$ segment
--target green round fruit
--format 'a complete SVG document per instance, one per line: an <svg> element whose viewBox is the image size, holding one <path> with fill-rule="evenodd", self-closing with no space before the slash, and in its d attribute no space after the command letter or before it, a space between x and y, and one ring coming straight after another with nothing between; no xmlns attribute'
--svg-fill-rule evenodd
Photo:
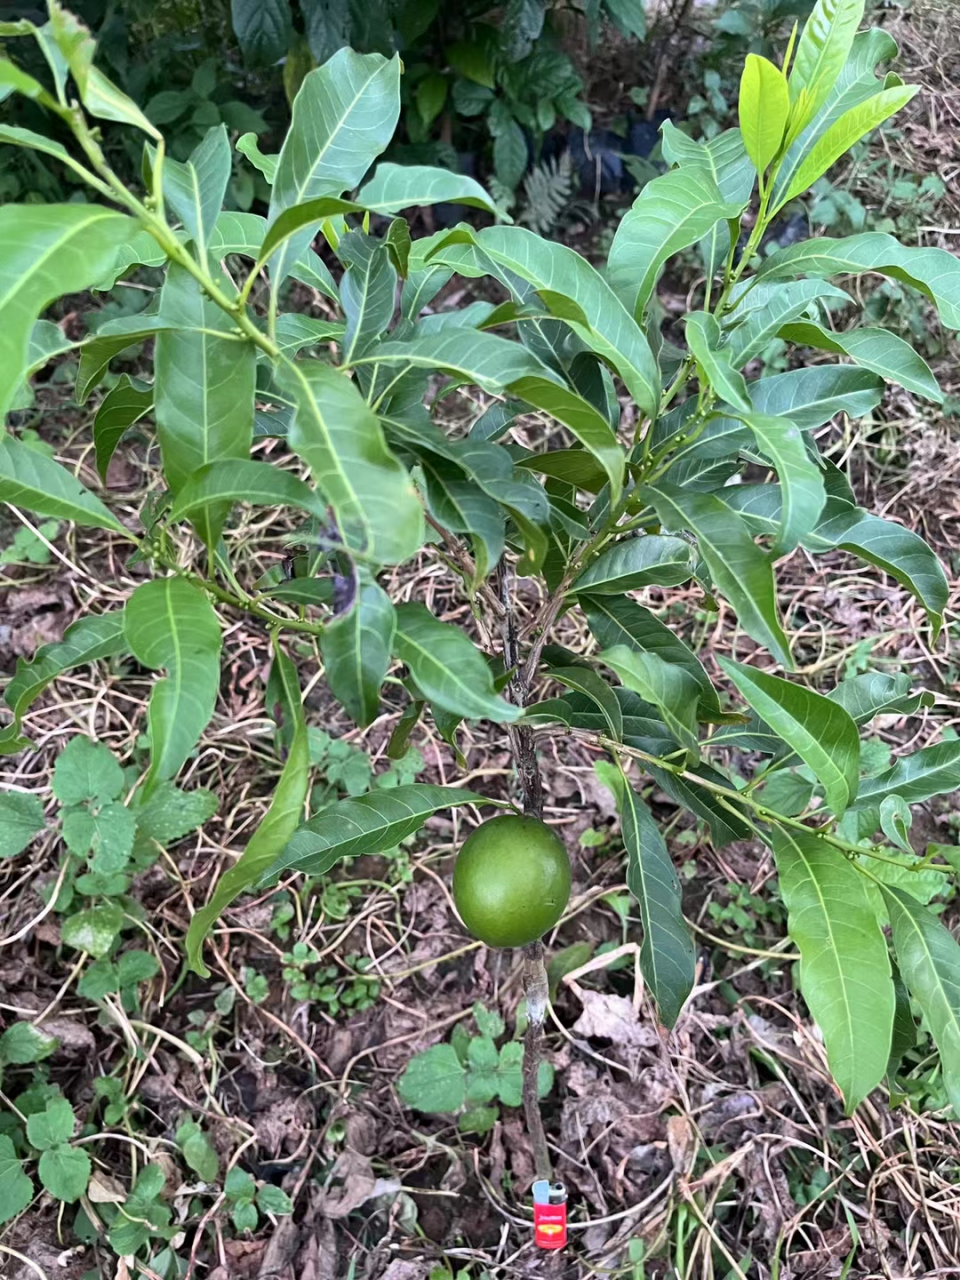
<svg viewBox="0 0 960 1280"><path fill-rule="evenodd" d="M565 847L555 833L536 818L508 815L487 820L468 837L458 855L453 874L453 898L464 925L476 937L491 947L520 947L538 939L558 922L569 900L571 880L570 866Z"/></svg>

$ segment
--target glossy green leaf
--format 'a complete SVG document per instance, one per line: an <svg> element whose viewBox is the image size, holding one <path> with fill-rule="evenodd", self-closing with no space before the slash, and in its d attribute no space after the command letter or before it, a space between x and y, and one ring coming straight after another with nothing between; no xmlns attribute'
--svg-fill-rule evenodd
<svg viewBox="0 0 960 1280"><path fill-rule="evenodd" d="M126 431L152 410L154 401L153 387L136 386L127 374L122 374L116 384L105 396L98 409L94 420L93 433L97 469L102 481L106 482L106 474L115 449Z"/></svg>
<svg viewBox="0 0 960 1280"><path fill-rule="evenodd" d="M219 877L209 902L193 915L185 941L188 967L203 977L209 977L209 972L202 959L203 942L215 922L230 903L242 892L256 882L284 850L300 823L308 791L310 778L310 753L299 683L295 666L274 640L274 674L281 692L280 705L285 727L289 728L287 756L268 809L238 861Z"/></svg>
<svg viewBox="0 0 960 1280"><path fill-rule="evenodd" d="M691 545L680 538L660 535L645 535L625 538L600 554L574 582L570 590L575 593L588 593L592 595L616 595L648 585L672 586L682 584L692 576L694 565Z"/></svg>
<svg viewBox="0 0 960 1280"><path fill-rule="evenodd" d="M960 788L960 739L948 739L897 759L893 766L882 773L862 780L854 807L858 809L878 807L888 795L898 794L909 804L919 803L937 795L950 793Z"/></svg>
<svg viewBox="0 0 960 1280"><path fill-rule="evenodd" d="M883 886L882 890L890 918L894 948L903 980L919 1006L940 1053L944 1085L954 1111L960 1116L960 945L936 916L902 889Z"/></svg>
<svg viewBox="0 0 960 1280"><path fill-rule="evenodd" d="M849 1114L881 1080L886 1070L892 1032L894 997L887 947L868 896L864 879L840 852L815 835L775 826L771 838L783 897L788 913L788 930L800 951L800 985L807 1004L822 1033L831 1072L842 1093Z"/></svg>
<svg viewBox="0 0 960 1280"><path fill-rule="evenodd" d="M73 474L45 454L29 447L11 436L0 437L0 500L39 515L74 521L78 525L105 529L127 535L127 530L96 496L82 485Z"/></svg>
<svg viewBox="0 0 960 1280"><path fill-rule="evenodd" d="M541 376L527 376L510 383L511 393L561 422L600 463L610 483L611 502L617 503L622 488L625 462L625 455L607 419L587 400L573 391Z"/></svg>
<svg viewBox="0 0 960 1280"><path fill-rule="evenodd" d="M170 267L161 293L160 318L172 327L158 332L155 348L155 416L166 481L175 496L198 469L209 464L229 459L248 459L253 432L256 355L252 342L236 340L226 316L204 293L200 285L185 269L174 264ZM230 507L228 503L201 508L193 524L208 548L215 547Z"/></svg>
<svg viewBox="0 0 960 1280"><path fill-rule="evenodd" d="M641 971L656 1001L661 1020L668 1027L673 1026L693 986L695 974L695 953L692 939L682 914L680 883L662 835L644 802L630 786L624 785L618 797L623 838L627 854L627 883L640 908L643 931L640 956Z"/></svg>
<svg viewBox="0 0 960 1280"><path fill-rule="evenodd" d="M310 228L314 234L317 227L328 219L335 219L342 214L363 211L360 205L336 196L327 195L315 198L287 208L274 219L265 234L256 256L258 266L266 262L278 248L296 234L302 241L304 232Z"/></svg>
<svg viewBox="0 0 960 1280"><path fill-rule="evenodd" d="M392 140L399 114L399 56L387 60L379 54L358 54L345 46L324 64L307 74L294 101L291 124L280 153L272 190L269 217L271 226L285 210L322 196L337 196L358 185L372 162ZM270 267L276 288L313 239L310 225L289 238L279 249Z"/></svg>
<svg viewBox="0 0 960 1280"><path fill-rule="evenodd" d="M788 670L792 665L788 642L779 620L771 561L753 540L740 517L713 494L688 493L663 483L643 489L641 497L653 505L666 528L687 528L697 537L698 546L716 585L734 608L741 624L751 637L766 647Z"/></svg>
<svg viewBox="0 0 960 1280"><path fill-rule="evenodd" d="M827 803L836 816L840 817L856 797L859 775L860 742L856 724L846 710L836 702L812 690L746 665L718 656L718 662L750 706L804 761L824 787Z"/></svg>
<svg viewBox="0 0 960 1280"><path fill-rule="evenodd" d="M91 204L8 204L0 210L0 311L5 319L0 334L0 423L5 418L14 394L28 369L30 338L35 320L51 301L66 294L80 292L96 283L113 262L117 241L128 235L132 220L107 208Z"/></svg>
<svg viewBox="0 0 960 1280"><path fill-rule="evenodd" d="M623 741L623 716L620 703L614 690L594 669L586 665L564 667L550 667L549 672L550 677L565 686L585 696L598 707L611 737L618 741Z"/></svg>
<svg viewBox="0 0 960 1280"><path fill-rule="evenodd" d="M917 289L938 307L942 324L949 329L960 330L960 259L945 250L932 247L914 247L901 245L893 236L882 233L864 233L842 239L814 238L778 251L765 260L758 270L758 276L771 280L789 279L805 275L823 277L877 273Z"/></svg>
<svg viewBox="0 0 960 1280"><path fill-rule="evenodd" d="M225 460L204 466L194 473L182 488L173 504L169 518L171 522L193 517L210 506L219 507L238 502L264 506L292 506L308 512L322 522L327 517L327 507L323 497L296 476L271 464L246 460Z"/></svg>
<svg viewBox="0 0 960 1280"><path fill-rule="evenodd" d="M870 99L851 108L825 131L799 166L789 186L780 198L780 206L800 195L829 170L833 164L863 137L908 103L920 89L918 85L900 85L883 90Z"/></svg>
<svg viewBox="0 0 960 1280"><path fill-rule="evenodd" d="M382 214L397 213L406 208L427 206L439 203L460 204L482 209L508 222L510 217L473 178L444 169L425 165L400 165L383 161L357 195L357 203L370 211Z"/></svg>
<svg viewBox="0 0 960 1280"><path fill-rule="evenodd" d="M754 53L747 53L739 87L738 110L740 128L746 150L758 173L762 176L779 151L785 135L790 109L790 93L783 71L766 58Z"/></svg>
<svg viewBox="0 0 960 1280"><path fill-rule="evenodd" d="M308 464L322 493L333 508L345 545L380 564L400 563L418 551L423 539L423 512L409 475L385 445L379 421L348 378L333 368L316 360L295 363L283 360L279 370L280 382L297 402L296 415L288 437L290 445Z"/></svg>
<svg viewBox="0 0 960 1280"><path fill-rule="evenodd" d="M342 857L386 852L417 832L433 813L455 806L483 803L484 799L470 790L425 784L411 784L385 790L379 789L355 799L342 800L329 805L295 832L283 852L266 874L273 877L288 869L311 875L323 875Z"/></svg>
<svg viewBox="0 0 960 1280"><path fill-rule="evenodd" d="M360 587L356 601L346 614L331 621L320 638L320 647L326 678L331 690L357 724L364 727L372 722L378 713L380 689L391 661L396 622L394 607L388 595L374 582L367 582Z"/></svg>
<svg viewBox="0 0 960 1280"><path fill-rule="evenodd" d="M397 272L391 260L386 243L358 232L351 232L342 238L338 247L338 255L347 267L340 284L340 297L347 324L342 346L341 364L349 365L370 349L392 320L395 307Z"/></svg>
<svg viewBox="0 0 960 1280"><path fill-rule="evenodd" d="M779 336L788 341L849 356L858 364L877 373L886 381L898 384L915 393L936 403L943 403L943 393L925 360L916 351L912 345L888 329L867 327L834 333L814 321L801 320L792 322L781 330Z"/></svg>
<svg viewBox="0 0 960 1280"><path fill-rule="evenodd" d="M451 372L493 394L500 393L519 379L544 376L543 366L519 344L494 335L465 328L453 327L405 342L390 340L383 342L366 355L353 362L358 365L395 365Z"/></svg>
<svg viewBox="0 0 960 1280"><path fill-rule="evenodd" d="M689 673L697 685L701 717L707 719L720 710L717 695L704 668L694 653L672 629L665 625L648 609L632 600L621 596L585 595L580 597L580 604L591 632L602 650L625 645L639 652L651 653Z"/></svg>
<svg viewBox="0 0 960 1280"><path fill-rule="evenodd" d="M521 711L495 693L491 668L466 634L457 627L439 621L420 603L409 603L397 606L394 651L397 657L409 667L411 675L426 699L445 710L469 718L492 720L497 723L511 722L520 716Z"/></svg>
<svg viewBox="0 0 960 1280"><path fill-rule="evenodd" d="M154 686L149 705L150 768L143 787L146 798L160 781L174 777L191 752L212 715L219 686L221 636L219 623L205 593L184 579L172 576L139 585L127 602L124 612L124 633L131 652L142 665L152 670L166 668L168 675Z"/></svg>
<svg viewBox="0 0 960 1280"><path fill-rule="evenodd" d="M742 374L731 365L728 353L720 347L721 332L718 321L712 314L699 311L690 313L685 318L685 330L688 347L696 360L706 382L727 404L745 413L751 412L748 388Z"/></svg>
<svg viewBox="0 0 960 1280"><path fill-rule="evenodd" d="M0 755L20 750L30 744L19 736L21 719L35 699L63 672L95 661L124 654L129 651L124 631L124 611L120 610L80 618L68 628L61 641L42 646L30 662L18 659L17 670L5 688L4 699L14 716L13 722L0 729Z"/></svg>
<svg viewBox="0 0 960 1280"><path fill-rule="evenodd" d="M694 761L699 758L697 715L699 688L697 681L684 667L671 664L656 653L640 650L621 644L600 652L598 659L613 670L625 686L656 707L672 735Z"/></svg>
<svg viewBox="0 0 960 1280"><path fill-rule="evenodd" d="M608 480L607 475L594 456L585 449L576 446L575 448L550 450L545 453L532 454L517 461L518 466L573 485L590 493L597 494Z"/></svg>
<svg viewBox="0 0 960 1280"><path fill-rule="evenodd" d="M241 48L245 63L252 67L268 67L288 53L294 39L292 17L288 0L231 0L231 17L233 29Z"/></svg>
<svg viewBox="0 0 960 1280"><path fill-rule="evenodd" d="M773 463L780 481L781 501L781 524L771 554L776 558L789 554L813 531L819 521L827 497L822 472L809 453L799 428L790 419L753 413L744 414L743 420L750 428L763 455Z"/></svg>
<svg viewBox="0 0 960 1280"><path fill-rule="evenodd" d="M770 416L787 418L804 431L815 429L842 411L852 418L863 417L880 403L883 393L883 382L869 371L845 365L820 365L755 379L746 385L754 412Z"/></svg>
<svg viewBox="0 0 960 1280"><path fill-rule="evenodd" d="M162 174L164 196L170 211L182 224L196 246L199 260L205 262L210 239L218 218L231 174L232 160L226 126L221 124L210 129L185 162L180 162L168 157L164 163Z"/></svg>
<svg viewBox="0 0 960 1280"><path fill-rule="evenodd" d="M681 168L655 178L646 184L618 225L608 257L607 270L612 287L631 316L640 321L654 291L660 271L667 260L681 250L699 241L718 223L739 217L746 204L746 198L735 202L725 201L715 182L705 170Z"/></svg>
<svg viewBox="0 0 960 1280"><path fill-rule="evenodd" d="M795 104L803 90L807 117L812 116L823 102L834 85L847 59L864 12L864 0L817 0L797 43L789 78L789 101Z"/></svg>

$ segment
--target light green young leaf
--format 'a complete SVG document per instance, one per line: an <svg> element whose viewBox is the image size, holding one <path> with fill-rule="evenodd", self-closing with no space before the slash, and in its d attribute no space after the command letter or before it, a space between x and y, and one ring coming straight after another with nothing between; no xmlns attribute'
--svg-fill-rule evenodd
<svg viewBox="0 0 960 1280"><path fill-rule="evenodd" d="M944 397L930 368L912 345L888 329L866 327L843 332L831 332L815 321L799 320L790 323L781 330L778 336L788 341L849 356L858 364L877 373L887 381L898 384L927 399L942 404Z"/></svg>
<svg viewBox="0 0 960 1280"><path fill-rule="evenodd" d="M859 775L860 740L855 722L841 705L812 690L743 664L719 656L718 661L752 709L801 757L824 787L827 803L839 818L856 797Z"/></svg>
<svg viewBox="0 0 960 1280"><path fill-rule="evenodd" d="M33 1183L23 1170L23 1162L18 1158L11 1138L4 1133L0 1138L0 1224L15 1217L30 1204L34 1194Z"/></svg>
<svg viewBox="0 0 960 1280"><path fill-rule="evenodd" d="M743 420L750 428L762 453L773 463L779 476L782 505L781 526L770 555L778 558L789 554L811 533L819 521L826 499L826 493L822 472L809 453L799 428L790 419L753 413L743 415Z"/></svg>
<svg viewBox="0 0 960 1280"><path fill-rule="evenodd" d="M12 857L18 854L31 843L35 835L44 828L43 804L37 795L3 789L0 793L0 859Z"/></svg>
<svg viewBox="0 0 960 1280"><path fill-rule="evenodd" d="M798 168L797 173L781 198L779 207L803 193L861 138L907 104L919 90L918 85L901 85L883 90L865 102L851 108L822 135Z"/></svg>
<svg viewBox="0 0 960 1280"><path fill-rule="evenodd" d="M483 798L470 790L423 784L410 784L386 790L379 789L356 798L333 803L297 830L277 860L263 876L272 878L289 868L308 875L323 875L341 858L384 852L393 848L420 829L431 814L450 807L483 802Z"/></svg>
<svg viewBox="0 0 960 1280"><path fill-rule="evenodd" d="M69 917L63 922L61 933L63 943L90 955L95 959L101 959L109 954L123 926L123 913L120 906L112 903L83 910Z"/></svg>
<svg viewBox="0 0 960 1280"><path fill-rule="evenodd" d="M362 727L369 725L378 713L380 689L390 664L396 622L393 604L384 590L372 581L361 585L355 602L345 615L332 619L319 640L326 678L331 691L347 710L353 720Z"/></svg>
<svg viewBox="0 0 960 1280"><path fill-rule="evenodd" d="M695 142L666 120L661 127L663 157L668 163L704 171L718 188L724 203L745 205L749 200L756 182L755 167L746 152L740 129L727 129L708 141ZM700 253L708 275L715 275L726 258L730 243L730 224L720 220L709 230L700 242Z"/></svg>
<svg viewBox="0 0 960 1280"><path fill-rule="evenodd" d="M58 1042L55 1037L47 1033L43 1028L26 1021L15 1021L0 1036L0 1067L4 1064L21 1065L39 1062L53 1054Z"/></svg>
<svg viewBox="0 0 960 1280"><path fill-rule="evenodd" d="M210 129L185 162L180 162L169 157L165 159L162 173L163 191L166 202L175 218L179 219L196 247L199 260L206 263L210 239L219 215L231 173L231 155L226 126L222 123Z"/></svg>
<svg viewBox="0 0 960 1280"><path fill-rule="evenodd" d="M663 535L649 534L643 536L625 538L607 549L580 574L569 589L574 593L588 593L592 595L616 595L648 585L672 586L682 584L692 576L694 565L691 545L682 539Z"/></svg>
<svg viewBox="0 0 960 1280"><path fill-rule="evenodd" d="M382 161L357 195L357 203L369 211L382 214L395 214L406 208L427 206L439 203L460 204L482 209L508 223L512 221L506 211L496 204L480 184L471 178L445 169L424 165L403 165Z"/></svg>
<svg viewBox="0 0 960 1280"><path fill-rule="evenodd" d="M81 1149L65 1144L43 1151L38 1164L38 1174L41 1184L56 1199L68 1204L75 1203L85 1192L89 1183L92 1170L90 1157Z"/></svg>
<svg viewBox="0 0 960 1280"><path fill-rule="evenodd" d="M394 648L397 657L409 667L412 677L427 700L452 713L470 718L492 720L496 723L512 722L520 716L521 710L495 694L492 672L482 655L465 633L455 626L438 621L421 603L410 603L397 606Z"/></svg>
<svg viewBox="0 0 960 1280"><path fill-rule="evenodd" d="M628 855L627 882L631 892L639 903L643 928L640 961L642 973L656 1000L662 1022L668 1027L673 1026L693 985L695 973L695 955L693 943L682 914L680 883L662 835L644 802L631 787L624 785L619 798L619 804L624 844Z"/></svg>
<svg viewBox="0 0 960 1280"><path fill-rule="evenodd" d="M789 645L778 616L772 566L769 557L755 544L740 516L713 494L691 493L663 483L643 489L642 498L653 505L666 528L688 528L697 538L699 548L715 583L736 611L741 624L749 635L767 648L789 670L792 666Z"/></svg>
<svg viewBox="0 0 960 1280"><path fill-rule="evenodd" d="M0 499L34 513L73 521L82 526L103 528L126 535L128 531L94 494L84 487L72 473L51 458L10 436L0 438Z"/></svg>
<svg viewBox="0 0 960 1280"><path fill-rule="evenodd" d="M740 128L746 150L758 173L762 176L779 151L786 131L790 109L790 93L783 71L766 58L754 53L747 53L740 83L738 111Z"/></svg>
<svg viewBox="0 0 960 1280"><path fill-rule="evenodd" d="M307 74L294 101L291 124L279 156L272 189L269 217L271 226L285 210L322 196L337 196L359 184L370 165L392 140L399 114L399 56L388 61L379 54L358 54L345 46L320 67ZM311 242L312 230L308 225L282 244L270 266L275 289Z"/></svg>
<svg viewBox="0 0 960 1280"><path fill-rule="evenodd" d="M68 1100L60 1095L48 1100L43 1111L34 1112L27 1118L27 1138L31 1145L38 1150L47 1150L70 1141L73 1137L76 1120L74 1112Z"/></svg>
<svg viewBox="0 0 960 1280"><path fill-rule="evenodd" d="M413 1056L408 1062L396 1086L401 1099L406 1106L429 1114L457 1112L465 1105L465 1089L466 1073L452 1043L441 1043Z"/></svg>
<svg viewBox="0 0 960 1280"><path fill-rule="evenodd" d="M176 1140L186 1163L204 1182L215 1183L219 1175L219 1159L216 1151L198 1123L187 1119L179 1125L176 1131Z"/></svg>
<svg viewBox="0 0 960 1280"><path fill-rule="evenodd" d="M53 772L52 787L54 795L62 805L73 806L89 800L101 804L118 799L124 787L124 777L121 765L105 743L91 740L81 735L73 736L57 757Z"/></svg>
<svg viewBox="0 0 960 1280"><path fill-rule="evenodd" d="M882 891L890 917L894 947L903 980L919 1006L940 1051L944 1085L955 1113L960 1116L960 946L951 934L933 913L900 888L882 886Z"/></svg>
<svg viewBox="0 0 960 1280"><path fill-rule="evenodd" d="M235 145L236 150L243 154L258 171L263 174L268 184L272 185L274 181L279 158L279 154L263 154L259 148L257 134L248 131L239 137Z"/></svg>
<svg viewBox="0 0 960 1280"><path fill-rule="evenodd" d="M175 327L158 332L155 351L155 417L167 484L175 496L197 469L220 460L248 458L253 430L256 356L252 342L236 340L222 311L204 294L198 282L175 263L169 268L160 299L160 320ZM216 545L229 509L229 503L199 509L195 527L209 549Z"/></svg>
<svg viewBox="0 0 960 1280"><path fill-rule="evenodd" d="M789 100L795 104L802 90L806 90L806 118L810 119L824 103L847 60L864 11L864 0L818 0L802 31L797 44L789 79Z"/></svg>
<svg viewBox="0 0 960 1280"><path fill-rule="evenodd" d="M698 687L700 718L708 720L720 710L717 695L704 668L694 653L674 631L662 623L650 610L628 598L599 595L580 596L580 603L591 632L602 650L625 645L639 652L653 653L672 665L682 668L690 674Z"/></svg>
<svg viewBox="0 0 960 1280"><path fill-rule="evenodd" d="M909 840L909 833L912 823L912 813L910 807L900 794L886 795L880 805L880 823L882 831L891 842L909 855L913 855L914 851Z"/></svg>
<svg viewBox="0 0 960 1280"><path fill-rule="evenodd" d="M68 151L61 143L29 129L3 123L0 127L0 142L53 156L67 166L81 177L85 177L87 170ZM10 64L0 63L0 102L3 98L3 77L6 69Z"/></svg>
<svg viewBox="0 0 960 1280"><path fill-rule="evenodd" d="M238 861L219 878L209 902L192 916L185 942L188 967L203 977L209 977L209 972L202 959L203 942L215 922L230 903L242 892L257 881L282 852L296 830L302 817L310 780L310 758L307 732L296 668L274 639L275 671L281 693L281 709L284 720L293 727L287 757L269 807Z"/></svg>
<svg viewBox="0 0 960 1280"><path fill-rule="evenodd" d="M29 743L20 738L20 723L29 706L57 676L66 670L98 660L126 653L128 649L123 629L123 609L82 618L70 626L61 641L41 647L29 663L19 658L16 672L5 689L4 700L15 716L13 722L0 730L0 755L20 750Z"/></svg>
<svg viewBox="0 0 960 1280"><path fill-rule="evenodd" d="M580 395L546 377L522 377L510 384L510 393L549 414L564 425L601 465L610 483L611 503L618 502L622 488L625 462L625 455L610 424L594 405Z"/></svg>
<svg viewBox="0 0 960 1280"><path fill-rule="evenodd" d="M697 712L699 697L699 687L695 679L684 667L671 664L655 653L642 651L620 644L600 652L598 659L613 670L625 686L656 707L672 735L694 762L699 758L699 745L697 725Z"/></svg>
<svg viewBox="0 0 960 1280"><path fill-rule="evenodd" d="M174 777L192 750L211 717L219 687L221 634L219 623L204 591L181 578L172 577L146 582L136 589L126 604L124 628L129 648L138 661L150 669L166 668L168 676L155 684L149 704L150 768L143 786L146 799L158 783Z"/></svg>
<svg viewBox="0 0 960 1280"><path fill-rule="evenodd" d="M720 347L721 333L719 324L712 314L699 311L690 313L685 318L685 329L688 346L703 373L706 381L718 394L723 401L744 413L752 412L747 385L741 373L731 365L728 352Z"/></svg>
<svg viewBox="0 0 960 1280"><path fill-rule="evenodd" d="M122 374L119 380L104 398L99 407L94 422L93 431L97 469L101 479L105 484L107 471L115 449L126 431L153 409L154 395L152 386L141 389L133 383L128 374Z"/></svg>
<svg viewBox="0 0 960 1280"><path fill-rule="evenodd" d="M681 168L655 178L646 184L619 224L608 256L607 269L612 287L628 312L639 322L654 291L661 268L672 255L703 239L718 223L738 218L745 207L747 197L734 201L724 199L713 178L705 169Z"/></svg>
<svg viewBox="0 0 960 1280"><path fill-rule="evenodd" d="M774 826L771 838L788 918L789 934L800 950L800 986L808 1006L823 1035L830 1070L843 1095L848 1114L872 1091L885 1073L891 1043L894 997L887 946L868 897L864 880L843 855L816 835Z"/></svg>
<svg viewBox="0 0 960 1280"><path fill-rule="evenodd" d="M920 803L936 795L949 794L960 787L960 739L948 739L897 759L891 768L882 773L862 780L854 807L858 809L878 807L889 795L899 795L908 804Z"/></svg>
<svg viewBox="0 0 960 1280"><path fill-rule="evenodd" d="M328 502L332 506L346 546L381 564L400 563L418 551L423 539L423 510L407 472L386 446L378 420L347 376L316 360L293 363L283 359L280 366L280 381L297 402L297 412L288 437L290 446L304 459Z"/></svg>

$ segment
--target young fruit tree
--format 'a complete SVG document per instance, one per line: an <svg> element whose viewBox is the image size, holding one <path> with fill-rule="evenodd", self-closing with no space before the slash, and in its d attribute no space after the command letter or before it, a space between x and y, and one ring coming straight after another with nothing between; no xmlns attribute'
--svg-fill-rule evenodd
<svg viewBox="0 0 960 1280"><path fill-rule="evenodd" d="M883 30L858 31L865 0L820 0L778 64L751 53L740 81L739 127L698 142L667 122L661 133L666 172L648 183L619 223L604 265L510 223L476 181L443 169L378 162L398 124L401 60L343 49L304 78L279 155L245 147L272 187L267 217L222 210L234 157L225 127L212 128L186 162L171 160L159 130L96 68L94 40L53 0L47 24L2 23L1 93L26 95L50 113L51 135L3 125L0 141L40 152L87 183L90 202L0 209L0 402L6 415L32 374L73 345L79 354L76 401L85 406L119 353L152 340L152 380L117 379L90 418L99 479L128 428L153 431L164 492L135 512L8 429L0 442L0 499L35 515L103 529L128 542L139 582L121 608L83 618L19 669L7 687L0 751L29 751L21 722L30 705L64 670L123 655L157 674L147 712L150 764L126 803L135 816L170 789L212 716L229 647L222 621L243 613L269 631L274 655L265 708L285 725L286 758L268 813L188 929L188 965L205 976L204 943L219 914L243 890L293 872L322 877L342 858L391 850L439 810L491 803L467 787L411 784L332 803L305 819L310 767L294 641L311 643L331 692L359 727L373 721L388 672L408 698L390 747L397 756L421 716L455 749L462 720L503 725L515 758L517 812L487 819L462 846L452 887L464 924L490 946L523 946L527 1018L524 1101L541 1177L550 1169L537 1103L537 1067L547 995L541 940L566 910L571 872L560 840L544 824L536 735L548 726L605 749L613 763L628 881L642 921L641 971L664 1026L673 1026L694 984L694 947L682 914L679 880L642 790L651 782L708 826L713 845L755 838L772 850L800 966L799 983L848 1111L896 1069L920 1014L940 1049L945 1089L960 1115L960 946L912 890L917 867L949 875L947 864L918 858L909 845L910 807L960 785L960 741L943 739L864 777L860 734L879 713L910 713L933 701L903 674L856 674L822 694L797 677L777 589L777 563L793 553L849 552L892 578L921 603L936 643L948 590L942 565L916 533L859 507L844 472L819 454L815 432L837 415L869 415L891 381L937 404L943 397L924 359L890 330L857 325L857 276L879 273L921 293L948 328L960 329L960 260L936 248L905 247L886 233L812 239L764 255L760 249L777 214L917 92L884 67L897 51ZM633 593L693 583L737 618L740 660L718 658L728 687L716 688L696 652ZM73 344L40 313L63 294L103 288L140 265L164 270L149 309ZM231 536L238 506L293 509L305 526L287 572L255 577L246 541ZM421 555L443 563L469 607L469 627L441 622L421 600L391 600L384 573ZM657 300L657 281L672 256L698 246L703 269L691 309L668 341ZM140 130L145 190L125 187L104 158L103 130ZM401 211L442 201L479 210L473 221L414 240ZM462 387L485 393L488 405L464 435L444 428L438 410ZM757 357L774 338L828 355L756 377ZM807 782L802 808L784 814L764 798L767 782L794 767ZM554 627L569 610L581 613L595 644L585 656L555 644ZM482 297L459 310L427 310L453 276L482 281ZM552 421L549 450L524 449L508 433L518 417ZM37 40L50 69L44 84L18 68L15 37ZM288 309L295 281L329 300L326 320ZM520 626L517 579L535 581L539 610ZM110 907L110 880L85 878L89 909ZM749 781L723 772L731 748L755 765Z"/></svg>

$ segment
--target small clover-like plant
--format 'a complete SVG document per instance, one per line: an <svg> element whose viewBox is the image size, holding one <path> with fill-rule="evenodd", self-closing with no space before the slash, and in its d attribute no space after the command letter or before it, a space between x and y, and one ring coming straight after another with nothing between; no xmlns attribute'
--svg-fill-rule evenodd
<svg viewBox="0 0 960 1280"><path fill-rule="evenodd" d="M94 42L81 24L53 0L47 24L5 23L4 87L50 113L52 133L5 128L1 141L38 150L86 184L90 202L0 208L0 279L7 302L0 337L0 411L6 414L35 370L74 349L79 405L97 393L115 357L151 339L141 382L116 381L91 413L93 454L101 479L127 428L154 431L166 487L133 516L14 430L0 439L0 498L48 519L99 528L128 543L141 580L119 607L81 619L17 670L3 696L13 719L0 732L0 752L28 750L23 716L61 672L118 658L156 674L145 722L149 759L125 804L116 771L81 745L55 776L70 856L87 864L70 889L93 899L65 922L64 941L113 964L132 826L159 841L171 788L211 720L232 641L219 612L262 626L274 650L264 709L278 724L284 764L268 810L243 852L190 921L188 965L204 977L203 942L224 908L247 887L293 871L324 876L343 858L392 851L439 811L483 802L471 788L402 781L340 798L324 791L311 811L311 747L295 653L316 642L329 691L359 727L377 718L389 673L389 708L400 713L387 753L399 759L419 721L429 720L463 767L461 724L485 720L510 736L524 809L540 815L537 730L563 731L609 753L631 889L643 927L640 966L662 1022L672 1026L693 989L695 959L676 872L638 774L707 826L714 845L754 837L772 850L791 935L801 955L800 982L846 1108L853 1108L895 1068L912 997L941 1052L946 1095L960 1113L960 945L914 891L916 872L953 876L946 860L923 861L910 851L908 809L960 785L960 740L946 737L873 769L869 725L881 714L911 715L935 701L903 672L849 674L823 693L795 674L810 656L795 600L777 594L777 564L788 555L849 553L892 579L919 602L937 644L948 594L943 567L919 535L860 506L844 472L821 453L818 430L841 414L854 421L875 411L889 382L935 405L944 397L927 363L897 332L862 319L854 278L876 274L936 309L943 327L960 330L960 259L871 230L760 252L775 218L917 92L884 66L898 51L885 30L860 30L865 0L820 0L777 62L749 53L739 87L738 125L700 143L667 121L661 129L665 172L648 182L618 225L606 262L598 269L573 249L513 224L477 181L443 169L381 162L401 113L401 59L343 49L303 78L279 154L241 147L271 188L267 217L223 209L235 157L223 122L207 131L187 159L171 159L159 128L96 68ZM150 307L109 320L77 344L40 313L60 295L110 285L138 265L161 269L164 281ZM467 1058L441 1045L452 1111L467 1105L467 1085L507 1102L515 1055L486 1036ZM693 586L710 610L721 600L737 621L736 657L719 659L721 686L676 626ZM299 549L269 573L232 520L241 505L288 509L301 521ZM704 270L671 342L662 331L656 285L672 256L697 246ZM398 583L397 568L421 556L461 594L463 625L445 622ZM111 168L100 139L102 130L129 129L144 140L143 190L131 190ZM477 210L475 220L415 240L400 211L442 200ZM36 805L7 794L0 852L18 852L43 820ZM549 990L537 941L524 959L532 1057ZM429 310L452 277L482 280L483 297L456 311ZM466 432L449 428L443 406L462 387L486 397ZM554 624L569 610L581 617L591 642L577 655L555 644ZM36 38L50 71L43 84L16 65L16 40ZM515 605L515 578L536 579L538 603L521 628ZM323 317L297 312L292 280L325 296ZM758 359L776 339L791 365L757 377ZM507 438L520 417L551 422L550 432ZM749 778L724 772L730 750L747 753ZM355 762L337 785L351 794L362 773ZM653 609L635 593L652 585L666 603Z"/></svg>
<svg viewBox="0 0 960 1280"><path fill-rule="evenodd" d="M255 1231L259 1220L259 1212L283 1216L293 1213L293 1203L281 1188L269 1183L258 1183L250 1173L237 1167L228 1170L224 1183L224 1193L230 1208L231 1220L238 1231Z"/></svg>

